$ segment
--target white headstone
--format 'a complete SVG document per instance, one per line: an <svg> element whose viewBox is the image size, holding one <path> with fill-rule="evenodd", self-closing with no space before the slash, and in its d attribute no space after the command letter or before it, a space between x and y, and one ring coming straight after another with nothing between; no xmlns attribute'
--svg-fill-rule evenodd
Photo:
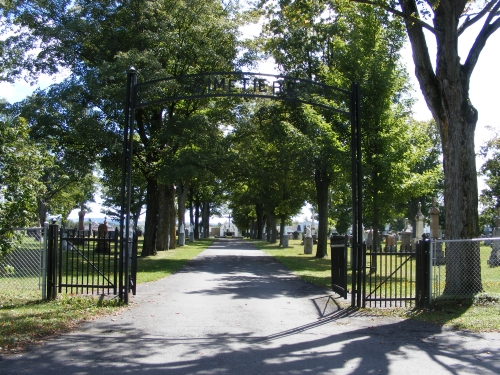
<svg viewBox="0 0 500 375"><path fill-rule="evenodd" d="M424 216L421 211L421 203L419 202L418 206L418 210L417 214L415 218L416 221L415 236L416 239L419 240L422 238L424 231Z"/></svg>

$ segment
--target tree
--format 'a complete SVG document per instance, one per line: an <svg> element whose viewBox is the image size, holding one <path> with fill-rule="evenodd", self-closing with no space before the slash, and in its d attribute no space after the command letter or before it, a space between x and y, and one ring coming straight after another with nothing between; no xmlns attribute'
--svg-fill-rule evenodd
<svg viewBox="0 0 500 375"><path fill-rule="evenodd" d="M271 243L277 242L276 220L280 221L280 233L284 233L285 224L290 218L298 213L303 205L309 191L308 182L310 175L312 142L295 128L290 121L287 105L272 103L258 103L245 114L235 126L235 131L232 135L235 159L233 163L242 167L232 171L231 176L235 183L230 185L233 214L238 219L237 205L249 213L257 215L257 204L261 205L272 234ZM254 210L247 209L252 203ZM248 222L243 228L248 226Z"/></svg>
<svg viewBox="0 0 500 375"><path fill-rule="evenodd" d="M44 190L44 186L39 181L42 173L43 157L34 143L29 138L29 129L25 120L12 116L5 102L0 102L0 258L10 250L15 242L15 234L11 229L17 227L29 227L37 222L37 198Z"/></svg>
<svg viewBox="0 0 500 375"><path fill-rule="evenodd" d="M416 75L425 101L439 129L443 152L443 161L445 180L445 193L446 237L452 239L473 238L478 236L478 192L475 157L474 136L478 115L469 97L469 86L471 77L479 57L489 38L500 26L500 0L492 0L484 2L461 0L420 1L416 0L383 1L371 0L353 0L381 8L403 21L412 49ZM474 294L482 290L481 282L479 248L472 251L451 250L446 254L455 259L453 263L461 265L454 269L447 269L447 282L445 293L458 294L466 290ZM459 56L459 38L470 26L482 21L483 23L465 59ZM437 48L435 59L431 59L424 31L428 32L435 39Z"/></svg>
<svg viewBox="0 0 500 375"><path fill-rule="evenodd" d="M481 147L481 154L486 160L480 170L480 174L485 177L486 188L481 191L480 200L483 209L481 215L481 229L487 224L494 228L495 225L494 218L499 216L498 210L500 207L500 138L499 134L495 134L486 144ZM493 129L489 128L493 132Z"/></svg>
<svg viewBox="0 0 500 375"><path fill-rule="evenodd" d="M389 208L396 198L402 198L398 182L407 176L400 171L407 167L399 161L406 153L407 147L395 137L408 112L404 94L407 88L405 71L398 65L399 51L403 44L404 35L399 24L386 17L384 13L367 6L317 0L278 2L279 6L268 8L269 21L267 25L268 38L264 46L273 56L283 72L290 75L320 80L338 87L348 87L353 82L359 82L362 88L362 98L361 113L365 179L363 184L364 214L367 222L377 228L391 216ZM344 197L350 175L349 154L349 130L346 124L347 120L323 111L310 112L302 120L298 120L296 126L311 137L318 151L314 166L314 179L316 186L319 221L317 256L321 257L326 254L328 226L328 211L328 203L335 203L329 196L333 184L338 191L332 194ZM338 202L342 207L346 207L345 199ZM344 224L346 215L337 215L341 217Z"/></svg>
<svg viewBox="0 0 500 375"><path fill-rule="evenodd" d="M328 43L327 24L322 17L326 7L319 1L281 1L277 3L271 2L266 9L267 22L264 26L263 33L263 49L272 55L282 73L288 75L312 80L320 78L325 65L324 61L328 59L328 52L324 47ZM330 123L320 114L306 106L302 106L294 111L294 125L310 138L315 144L316 157L312 165L311 175L316 187L316 200L318 208L319 221L318 226L318 242L316 256L321 258L327 254L328 197L329 187L333 177L335 156L340 156L345 150ZM346 160L341 156L338 160Z"/></svg>
<svg viewBox="0 0 500 375"><path fill-rule="evenodd" d="M101 157L99 165L103 172L100 178L101 192L103 200L101 212L118 222L121 216L121 194L122 170L115 167L121 163L121 144L119 144L120 151L116 150L111 152L107 152ZM143 213L143 209L146 203L146 182L140 168L137 158L133 160L132 173L131 210L131 214L135 231L137 228L140 217Z"/></svg>
<svg viewBox="0 0 500 375"><path fill-rule="evenodd" d="M38 90L31 96L15 105L18 115L26 119L30 128L30 136L37 144L44 156L43 171L41 180L46 186L44 193L38 196L38 211L40 222L44 223L47 210L54 214L61 214L64 220L73 208L80 208L82 204L93 201L97 182L93 175L98 158L105 147L107 130L101 121L101 112L94 109L89 109L84 88L73 80L67 79L60 83L53 85L46 90Z"/></svg>
<svg viewBox="0 0 500 375"><path fill-rule="evenodd" d="M434 121L418 121L411 119L409 121L409 134L408 143L410 150L410 156L406 161L409 167L410 177L404 188L409 198L405 205L405 216L414 222L418 211L419 203L422 207L422 212L425 216L432 205L433 198L437 196L441 202L443 195L444 182L441 158L441 150L438 130ZM414 231L417 225L413 225Z"/></svg>
<svg viewBox="0 0 500 375"><path fill-rule="evenodd" d="M110 125L118 135L122 131L125 72L133 65L137 69L140 81L201 72L232 70L235 64L238 45L236 37L239 17L231 2L227 4L214 0L200 0L167 2L163 1L132 1L128 2L88 1L38 1L34 0L21 3L8 3L2 10L4 24L10 33L3 42L1 68L12 77L20 77L27 71L31 78L40 73L54 73L63 68L70 69L73 80L91 88L85 97L88 108L96 108L102 115L102 127ZM143 255L155 254L157 245L160 250L168 248L168 233L172 234L171 242L175 236L174 195L174 186L178 181L160 180L161 152L175 146L168 143L165 127L173 123L173 119L186 119L207 106L207 102L176 102L135 112L139 134L133 155L141 157L141 167L147 186L146 234L143 249ZM157 92L152 95L162 95Z"/></svg>

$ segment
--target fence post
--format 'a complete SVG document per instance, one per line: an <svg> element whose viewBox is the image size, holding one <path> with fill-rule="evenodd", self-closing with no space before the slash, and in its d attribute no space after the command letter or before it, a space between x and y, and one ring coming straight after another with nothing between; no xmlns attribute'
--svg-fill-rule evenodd
<svg viewBox="0 0 500 375"><path fill-rule="evenodd" d="M348 240L348 236L337 236L333 235L330 237L331 273L331 282L332 290L337 293L345 299L347 299L347 258Z"/></svg>
<svg viewBox="0 0 500 375"><path fill-rule="evenodd" d="M429 299L431 288L431 267L432 263L431 252L431 243L429 239L424 240L424 266L425 272L424 285L425 307L430 306L430 297Z"/></svg>
<svg viewBox="0 0 500 375"><path fill-rule="evenodd" d="M135 230L133 236L132 257L131 268L131 272L132 294L136 296L137 276L137 263L138 241L138 232L139 231Z"/></svg>
<svg viewBox="0 0 500 375"><path fill-rule="evenodd" d="M435 261L436 247L436 240L432 238L429 242L429 253L428 258L429 256L428 271L428 302L429 306L432 305L433 297L433 277L434 279L433 270L433 266Z"/></svg>
<svg viewBox="0 0 500 375"><path fill-rule="evenodd" d="M42 258L41 262L42 284L42 300L46 300L47 298L47 256L48 246L47 248L48 240L48 222L44 222L42 232L43 230L43 241Z"/></svg>
<svg viewBox="0 0 500 375"><path fill-rule="evenodd" d="M50 224L48 228L47 255L47 299L52 300L56 298L57 293L56 289L57 271L57 262L58 236L58 225L54 224Z"/></svg>

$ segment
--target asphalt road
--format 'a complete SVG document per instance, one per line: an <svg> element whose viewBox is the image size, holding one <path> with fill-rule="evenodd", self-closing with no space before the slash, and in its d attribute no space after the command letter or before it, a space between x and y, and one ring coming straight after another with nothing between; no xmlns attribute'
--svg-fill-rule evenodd
<svg viewBox="0 0 500 375"><path fill-rule="evenodd" d="M423 374L500 374L500 333L479 334L447 330L425 323L372 316L366 313L339 308L337 297L325 289L313 286L298 279L276 261L243 241L226 240L216 242L174 275L153 283L139 285L137 295L131 298L131 305L119 315L105 317L83 324L74 332L57 337L24 353L4 358L0 363L0 374L35 374L39 375L76 374L204 374Z"/></svg>

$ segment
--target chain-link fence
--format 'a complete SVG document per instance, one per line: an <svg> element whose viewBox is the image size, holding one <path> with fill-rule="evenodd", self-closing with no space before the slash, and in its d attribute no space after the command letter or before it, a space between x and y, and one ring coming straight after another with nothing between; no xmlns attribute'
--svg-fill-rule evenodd
<svg viewBox="0 0 500 375"><path fill-rule="evenodd" d="M13 247L5 257L0 260L0 305L10 304L32 300L45 299L44 257L46 245L46 233L44 228L35 227L37 228L22 228L14 230L14 238Z"/></svg>
<svg viewBox="0 0 500 375"><path fill-rule="evenodd" d="M481 293L500 296L500 238L456 240L431 240L431 292L430 301L439 298L446 298L455 299L472 298Z"/></svg>

